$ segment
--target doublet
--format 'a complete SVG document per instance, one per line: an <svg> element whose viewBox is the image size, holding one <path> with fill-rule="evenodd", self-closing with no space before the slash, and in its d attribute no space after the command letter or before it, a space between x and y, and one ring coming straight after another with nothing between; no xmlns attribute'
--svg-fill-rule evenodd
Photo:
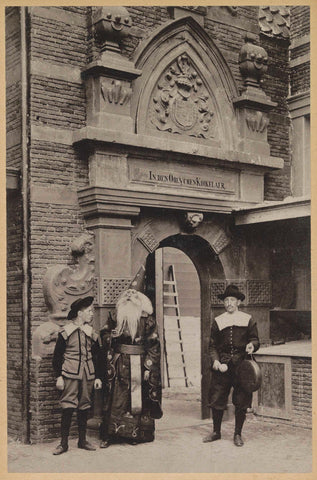
<svg viewBox="0 0 317 480"><path fill-rule="evenodd" d="M215 360L219 360L222 363L230 363L228 362L237 363L245 354L245 348L249 341L253 343L255 352L259 347L259 341L256 323L249 314L239 311L237 311L231 314L226 312L216 317L212 325L211 332L210 345L209 349L212 362L212 365Z"/></svg>
<svg viewBox="0 0 317 480"><path fill-rule="evenodd" d="M86 324L80 327L72 323L66 325L59 334L54 354L53 364L55 372L57 376L63 375L64 377L78 380L82 379L85 371L87 380L93 380L95 377L95 368L93 356L93 350L99 349L98 334L93 330L91 326Z"/></svg>

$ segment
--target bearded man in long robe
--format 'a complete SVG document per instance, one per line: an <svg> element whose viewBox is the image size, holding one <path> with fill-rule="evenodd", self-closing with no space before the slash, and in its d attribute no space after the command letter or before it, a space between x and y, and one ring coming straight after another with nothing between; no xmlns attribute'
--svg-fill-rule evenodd
<svg viewBox="0 0 317 480"><path fill-rule="evenodd" d="M161 402L160 347L156 321L153 315L153 307L148 297L134 289L129 289L120 296L116 305L116 319L109 318L106 324L100 333L103 345L107 367L107 377L105 383L103 421L100 428L101 448L106 448L112 443L119 440L127 441L133 444L154 441L155 420L162 417Z"/></svg>

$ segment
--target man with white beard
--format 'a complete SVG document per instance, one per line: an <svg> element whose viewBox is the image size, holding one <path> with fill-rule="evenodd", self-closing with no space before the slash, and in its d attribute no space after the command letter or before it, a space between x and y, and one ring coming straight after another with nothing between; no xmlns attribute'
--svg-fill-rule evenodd
<svg viewBox="0 0 317 480"><path fill-rule="evenodd" d="M105 380L103 421L100 430L101 441L100 448L106 448L115 441L127 441L133 444L154 441L155 420L162 417L161 402L160 347L156 321L153 315L153 307L148 297L134 289L129 289L120 296L116 305L116 321L110 317L100 333L103 345L105 356L107 376Z"/></svg>

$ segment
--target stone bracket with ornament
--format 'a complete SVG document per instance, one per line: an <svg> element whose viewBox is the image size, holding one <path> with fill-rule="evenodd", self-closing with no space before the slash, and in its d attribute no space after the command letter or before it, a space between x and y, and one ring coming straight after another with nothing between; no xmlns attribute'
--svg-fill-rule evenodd
<svg viewBox="0 0 317 480"><path fill-rule="evenodd" d="M131 116L131 99L132 93L131 82L143 72L135 68L133 63L121 54L120 45L122 41L129 33L132 23L129 13L124 7L116 6L98 7L92 15L92 27L95 43L99 51L99 56L82 71L82 75L85 84L87 103L87 126L112 130L122 130L128 132L133 132L133 122Z"/></svg>
<svg viewBox="0 0 317 480"><path fill-rule="evenodd" d="M270 147L267 138L267 129L269 122L269 113L271 109L275 107L277 103L271 101L262 88L262 77L266 73L268 66L268 54L264 48L256 44L257 36L251 33L247 33L245 37L245 43L240 50L239 61L240 72L244 79L244 86L243 90L238 98L234 99L234 104L237 112L240 136L243 150L249 153L256 153L266 155L270 155Z"/></svg>

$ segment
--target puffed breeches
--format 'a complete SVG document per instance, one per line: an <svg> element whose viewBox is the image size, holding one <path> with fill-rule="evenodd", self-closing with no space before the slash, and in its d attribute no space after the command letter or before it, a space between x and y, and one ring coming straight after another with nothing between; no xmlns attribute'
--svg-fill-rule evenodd
<svg viewBox="0 0 317 480"><path fill-rule="evenodd" d="M209 396L209 406L219 410L225 410L227 405L228 398L231 388L233 387L232 401L236 408L243 410L247 410L247 408L251 407L252 401L252 393L246 391L238 384L236 376L236 366L229 365L227 372L212 371L212 375Z"/></svg>
<svg viewBox="0 0 317 480"><path fill-rule="evenodd" d="M81 410L85 410L91 407L91 396L93 388L94 380L87 380L85 371L82 379L72 379L65 377L64 378L65 387L61 394L60 400L60 404L62 408L72 408Z"/></svg>

